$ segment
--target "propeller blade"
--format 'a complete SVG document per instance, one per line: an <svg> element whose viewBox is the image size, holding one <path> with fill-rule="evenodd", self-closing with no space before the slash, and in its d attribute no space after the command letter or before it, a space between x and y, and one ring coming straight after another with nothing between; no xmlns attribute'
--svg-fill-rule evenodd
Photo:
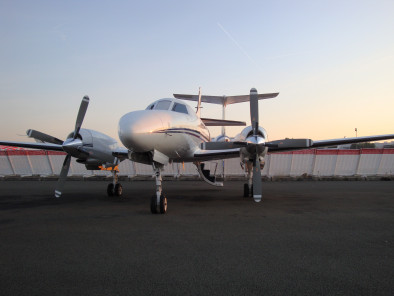
<svg viewBox="0 0 394 296"><path fill-rule="evenodd" d="M258 99L258 94L256 89L254 88L253 87L250 91L250 107L251 123L253 130L253 135L257 135L258 134L259 118Z"/></svg>
<svg viewBox="0 0 394 296"><path fill-rule="evenodd" d="M71 156L70 154L67 154L66 158L64 160L63 164L58 181L56 186L55 193L55 197L58 198L60 197L62 193L62 189L65 181L68 174L69 168L70 168Z"/></svg>
<svg viewBox="0 0 394 296"><path fill-rule="evenodd" d="M76 138L78 134L85 116L88 106L89 102L89 98L88 96L84 96L81 103L77 117L75 127L73 139L77 139Z"/></svg>
<svg viewBox="0 0 394 296"><path fill-rule="evenodd" d="M258 160L258 158L256 158L253 163L253 181L252 179L253 185L253 197L255 202L259 202L261 201L262 193L262 186L261 173L260 164Z"/></svg>
<svg viewBox="0 0 394 296"><path fill-rule="evenodd" d="M26 131L27 136L31 138L33 138L40 141L55 144L62 145L63 143L63 141L57 138L41 132L31 129L30 129Z"/></svg>

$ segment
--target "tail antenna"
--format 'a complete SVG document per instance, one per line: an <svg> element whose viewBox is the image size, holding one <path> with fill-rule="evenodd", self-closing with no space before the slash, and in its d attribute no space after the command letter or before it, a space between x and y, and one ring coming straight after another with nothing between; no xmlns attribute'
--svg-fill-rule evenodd
<svg viewBox="0 0 394 296"><path fill-rule="evenodd" d="M198 101L197 110L196 112L198 117L200 117L201 109L201 87L199 87Z"/></svg>

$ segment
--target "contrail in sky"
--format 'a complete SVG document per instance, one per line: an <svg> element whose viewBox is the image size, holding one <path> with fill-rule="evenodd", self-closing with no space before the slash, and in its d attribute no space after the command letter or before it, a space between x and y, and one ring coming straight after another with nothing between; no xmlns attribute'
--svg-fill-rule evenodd
<svg viewBox="0 0 394 296"><path fill-rule="evenodd" d="M217 24L219 27L227 36L240 50L252 63L256 64L255 60L245 51L242 47L232 36L218 21Z"/></svg>

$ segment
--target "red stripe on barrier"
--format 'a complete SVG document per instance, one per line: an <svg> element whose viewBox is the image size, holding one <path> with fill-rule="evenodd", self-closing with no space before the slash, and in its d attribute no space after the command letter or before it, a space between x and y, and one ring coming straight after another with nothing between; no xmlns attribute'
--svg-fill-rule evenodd
<svg viewBox="0 0 394 296"><path fill-rule="evenodd" d="M316 155L338 155L338 151L340 150L322 149L318 149L320 150L316 150Z"/></svg>
<svg viewBox="0 0 394 296"><path fill-rule="evenodd" d="M47 154L50 155L66 155L67 153L59 151L47 151Z"/></svg>
<svg viewBox="0 0 394 296"><path fill-rule="evenodd" d="M358 155L360 154L360 150L358 149L351 149L349 150L338 150L338 155Z"/></svg>
<svg viewBox="0 0 394 296"><path fill-rule="evenodd" d="M315 149L307 149L309 150L304 150L294 151L291 153L297 155L310 154L315 154Z"/></svg>
<svg viewBox="0 0 394 296"><path fill-rule="evenodd" d="M296 155L303 154L308 155L312 154L321 155L349 155L370 154L394 154L394 149L392 148L378 149L372 149L367 148L369 149L343 149L339 150L335 149L317 149L299 150L295 151L277 152L272 152L268 154L286 154L290 155L291 154Z"/></svg>
<svg viewBox="0 0 394 296"><path fill-rule="evenodd" d="M361 149L361 154L383 154L383 150L385 149L380 149L364 148L366 149Z"/></svg>
<svg viewBox="0 0 394 296"><path fill-rule="evenodd" d="M383 154L394 154L394 149L390 148L385 148L387 149L383 149Z"/></svg>
<svg viewBox="0 0 394 296"><path fill-rule="evenodd" d="M5 153L5 155L14 156L24 156L26 155L26 151L22 150L17 150L11 151L13 150L7 150L9 151L4 151Z"/></svg>
<svg viewBox="0 0 394 296"><path fill-rule="evenodd" d="M35 156L54 155L66 155L66 153L64 152L59 151L55 151L35 150L8 150L6 151L0 151L0 155L18 156L23 155Z"/></svg>
<svg viewBox="0 0 394 296"><path fill-rule="evenodd" d="M267 154L282 154L280 155L285 154L307 154L305 155L311 154L315 154L315 149L309 149L305 150L290 151L280 152L271 152Z"/></svg>
<svg viewBox="0 0 394 296"><path fill-rule="evenodd" d="M332 149L312 149L292 151L280 152L268 153L271 154L283 154L304 155L308 155L312 154L321 155L348 155L371 154L394 154L394 148L376 149L369 148L367 149L344 149L340 150ZM0 155L7 155L11 156L16 155L66 155L66 152L56 151L34 150L0 150Z"/></svg>

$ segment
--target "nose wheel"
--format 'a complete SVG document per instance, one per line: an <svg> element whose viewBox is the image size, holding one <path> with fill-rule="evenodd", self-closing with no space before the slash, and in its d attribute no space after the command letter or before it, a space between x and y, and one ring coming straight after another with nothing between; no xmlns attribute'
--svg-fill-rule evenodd
<svg viewBox="0 0 394 296"><path fill-rule="evenodd" d="M159 203L157 200L157 196L155 195L152 196L151 201L151 212L152 214L156 214L160 213L161 214L165 214L167 211L167 199L162 193L159 198Z"/></svg>

